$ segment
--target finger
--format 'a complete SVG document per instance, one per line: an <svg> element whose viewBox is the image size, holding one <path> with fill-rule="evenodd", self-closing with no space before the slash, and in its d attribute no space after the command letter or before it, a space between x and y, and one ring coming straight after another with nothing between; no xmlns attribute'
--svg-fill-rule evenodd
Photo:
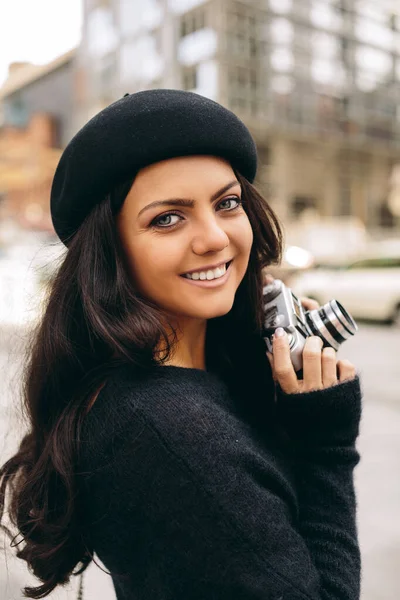
<svg viewBox="0 0 400 600"><path fill-rule="evenodd" d="M337 368L339 377L339 381L342 382L346 380L353 379L356 375L356 370L354 366L351 362L346 359L345 359L338 361L337 366Z"/></svg>
<svg viewBox="0 0 400 600"><path fill-rule="evenodd" d="M322 383L324 388L326 388L338 384L337 373L337 362L336 351L331 347L327 347L322 349Z"/></svg>
<svg viewBox="0 0 400 600"><path fill-rule="evenodd" d="M264 274L264 285L268 285L274 282L274 277L270 274Z"/></svg>
<svg viewBox="0 0 400 600"><path fill-rule="evenodd" d="M319 309L320 305L317 301L307 297L301 297L300 299L299 297L302 306L307 310L314 310Z"/></svg>
<svg viewBox="0 0 400 600"><path fill-rule="evenodd" d="M291 361L289 344L287 334L282 328L278 328L275 332L273 339L273 356L276 379L283 391L288 394L299 392L299 383ZM280 330L285 334L282 336L279 335Z"/></svg>
<svg viewBox="0 0 400 600"><path fill-rule="evenodd" d="M276 381L276 377L274 368L274 364L273 355L269 352L267 352L267 357L269 361L271 368L272 376L274 381Z"/></svg>
<svg viewBox="0 0 400 600"><path fill-rule="evenodd" d="M303 359L303 391L308 391L322 389L323 386L322 381L322 371L321 358L323 342L321 338L317 336L309 336L306 340L302 355Z"/></svg>

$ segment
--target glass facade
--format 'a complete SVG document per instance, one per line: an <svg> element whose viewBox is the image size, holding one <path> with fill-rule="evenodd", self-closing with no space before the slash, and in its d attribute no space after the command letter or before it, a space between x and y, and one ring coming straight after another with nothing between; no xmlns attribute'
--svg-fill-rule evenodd
<svg viewBox="0 0 400 600"><path fill-rule="evenodd" d="M400 145L399 126L400 67L400 5L398 1L354 0L268 0L264 2L247 2L231 1L226 3L227 17L221 46L228 69L226 73L227 100L230 107L246 116L255 115L259 118L266 118L272 127L299 128L303 131L335 133L360 139L373 137L394 145Z"/></svg>
<svg viewBox="0 0 400 600"><path fill-rule="evenodd" d="M221 101L245 118L256 118L268 128L300 131L313 134L328 133L361 141L373 138L392 145L400 145L400 0L261 0L106 0L86 0L84 45L90 66L93 97L108 102L127 90L132 91L149 87L181 87L199 92Z"/></svg>

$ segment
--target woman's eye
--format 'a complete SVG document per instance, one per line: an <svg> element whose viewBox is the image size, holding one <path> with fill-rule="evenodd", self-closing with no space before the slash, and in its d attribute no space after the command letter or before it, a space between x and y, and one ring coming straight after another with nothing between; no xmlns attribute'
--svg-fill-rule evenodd
<svg viewBox="0 0 400 600"><path fill-rule="evenodd" d="M239 207L241 204L240 198L236 197L231 197L229 198L223 199L219 204L220 207L222 207L222 210L233 210Z"/></svg>
<svg viewBox="0 0 400 600"><path fill-rule="evenodd" d="M150 224L150 226L156 228L163 229L171 228L178 224L183 218L179 214L173 213L166 213L155 218ZM219 209L225 211L232 211L238 208L242 205L240 198L236 197L229 197L231 198L226 198L219 202L218 205Z"/></svg>
<svg viewBox="0 0 400 600"><path fill-rule="evenodd" d="M157 227L164 228L171 227L177 224L181 218L179 215L171 213L161 215L152 221L151 225ZM174 222L174 218L176 219Z"/></svg>

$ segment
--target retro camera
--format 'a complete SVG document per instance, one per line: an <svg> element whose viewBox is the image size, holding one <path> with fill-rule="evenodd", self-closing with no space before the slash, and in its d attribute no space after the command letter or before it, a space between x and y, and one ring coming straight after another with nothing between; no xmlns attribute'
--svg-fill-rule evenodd
<svg viewBox="0 0 400 600"><path fill-rule="evenodd" d="M303 366L302 355L306 339L310 336L319 336L323 342L323 347L332 347L337 351L342 343L355 334L358 329L357 325L351 316L337 300L333 299L318 309L308 311L304 310L299 300L287 286L280 279L275 279L272 283L263 287L263 299L265 316L263 334L268 349L272 354L272 336L277 327L284 328L288 336L292 362L295 372L301 371Z"/></svg>

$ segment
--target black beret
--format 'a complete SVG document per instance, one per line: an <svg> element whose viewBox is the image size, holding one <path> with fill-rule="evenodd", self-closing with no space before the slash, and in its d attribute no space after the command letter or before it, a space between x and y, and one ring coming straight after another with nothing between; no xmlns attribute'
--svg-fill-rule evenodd
<svg viewBox="0 0 400 600"><path fill-rule="evenodd" d="M174 157L190 155L212 155L224 158L247 179L253 183L257 168L257 154L255 142L246 126L236 115L218 103L196 93L171 89L154 89L126 95L100 112L81 128L69 143L62 154L53 179L50 203L51 215L54 228L61 241L67 246L73 235L96 204L118 185L132 179L141 168L159 161Z"/></svg>

